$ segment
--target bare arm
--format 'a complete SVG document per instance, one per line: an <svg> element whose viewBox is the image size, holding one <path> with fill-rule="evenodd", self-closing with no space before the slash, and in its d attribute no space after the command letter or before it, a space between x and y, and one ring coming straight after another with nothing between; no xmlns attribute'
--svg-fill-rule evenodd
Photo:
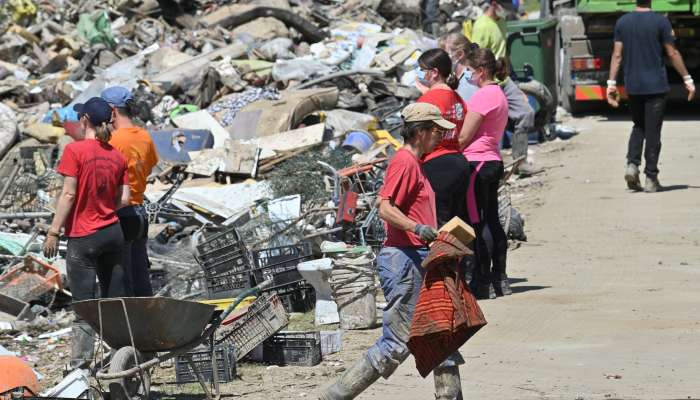
<svg viewBox="0 0 700 400"><path fill-rule="evenodd" d="M389 200L385 199L380 199L379 206L379 217L392 226L400 230L414 232L416 227L417 223L408 218L400 209Z"/></svg>
<svg viewBox="0 0 700 400"><path fill-rule="evenodd" d="M610 64L609 81L615 81L617 77L622 60L623 50L623 43L618 41L614 42L613 52L611 58Z"/></svg>
<svg viewBox="0 0 700 400"><path fill-rule="evenodd" d="M477 113L472 111L468 111L463 124L461 131L459 135L459 141L460 149L466 148L471 142L476 132L481 124L483 120L483 116Z"/></svg>
<svg viewBox="0 0 700 400"><path fill-rule="evenodd" d="M119 209L129 205L130 203L130 186L128 185L123 185L119 187L118 196L116 200L116 209Z"/></svg>
<svg viewBox="0 0 700 400"><path fill-rule="evenodd" d="M678 72L681 77L685 77L689 75L688 71L684 63L682 56L673 43L665 43L664 46L666 53L669 58L674 69Z"/></svg>
<svg viewBox="0 0 700 400"><path fill-rule="evenodd" d="M674 68L679 74L683 78L684 84L688 93L688 101L692 101L695 96L695 88L693 80L688 71L684 63L682 56L675 46L672 42L668 43L665 43L664 46L666 52Z"/></svg>
<svg viewBox="0 0 700 400"><path fill-rule="evenodd" d="M66 176L64 180L62 191L58 199L53 220L50 227L50 232L58 235L66 220L74 204L77 188L77 178L69 176Z"/></svg>

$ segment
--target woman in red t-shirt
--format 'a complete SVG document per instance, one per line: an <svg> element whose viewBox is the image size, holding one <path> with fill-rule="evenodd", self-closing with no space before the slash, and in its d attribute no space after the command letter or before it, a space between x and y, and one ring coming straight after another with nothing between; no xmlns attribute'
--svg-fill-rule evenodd
<svg viewBox="0 0 700 400"><path fill-rule="evenodd" d="M392 158L387 169L383 185L379 193L379 215L387 224L387 238L377 258L377 271L387 304L383 314L383 325L382 336L369 350L334 383L323 391L318 398L322 400L349 399L356 397L380 377L388 378L410 354L407 344L411 320L423 278L424 270L420 264L428 254L427 244L436 238L435 197L430 184L423 173L421 158L432 150L440 139L444 131L454 129L454 124L442 118L440 110L433 105L418 103L407 106L402 112L404 145Z"/></svg>
<svg viewBox="0 0 700 400"><path fill-rule="evenodd" d="M116 213L117 209L128 204L130 193L128 183L127 163L122 155L108 143L110 134L107 126L111 120L113 110L103 99L94 97L85 103L73 106L80 118L81 132L79 140L66 146L56 171L65 177L62 192L58 200L54 217L43 247L44 255L49 258L56 257L60 231L64 226L67 239L66 267L73 302L97 298L96 277L99 282L101 297L122 297L124 273L122 265L122 256L124 240ZM92 361L94 337L90 326L81 319L77 317L73 324L70 368L83 368Z"/></svg>
<svg viewBox="0 0 700 400"><path fill-rule="evenodd" d="M438 226L442 226L451 219L456 216L468 222L467 201L468 178L470 170L468 161L460 150L458 137L463 125L467 109L466 104L455 90L458 83L452 71L452 63L448 53L441 49L434 49L424 52L419 58L417 64L418 83L429 89L416 101L432 104L438 107L445 119L455 124L456 129L445 131L441 140L432 152L426 154L423 158L423 167L426 175L435 193Z"/></svg>

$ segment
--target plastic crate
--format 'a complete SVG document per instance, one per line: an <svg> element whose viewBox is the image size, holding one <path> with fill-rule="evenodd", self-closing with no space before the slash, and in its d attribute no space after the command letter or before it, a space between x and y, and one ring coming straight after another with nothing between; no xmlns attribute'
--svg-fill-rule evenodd
<svg viewBox="0 0 700 400"><path fill-rule="evenodd" d="M217 333L217 344L224 343L232 345L236 348L236 360L238 361L244 357L257 346L276 333L288 324L289 320L288 315L279 297L275 294L263 294L254 302L249 307L246 313L241 317L232 323L221 328Z"/></svg>
<svg viewBox="0 0 700 400"><path fill-rule="evenodd" d="M207 293L210 298L220 298L223 296L234 296L242 291L251 287L251 279L249 271L235 273L231 272L205 278L206 281Z"/></svg>
<svg viewBox="0 0 700 400"><path fill-rule="evenodd" d="M207 277L211 277L231 272L243 272L251 269L250 262L248 256L247 250L244 244L235 228L231 228L208 238L203 242L196 246L197 252L196 259Z"/></svg>
<svg viewBox="0 0 700 400"><path fill-rule="evenodd" d="M312 287L305 285L297 290L284 294L278 294L287 312L298 312L302 313L310 311L314 309L316 300L315 291Z"/></svg>
<svg viewBox="0 0 700 400"><path fill-rule="evenodd" d="M264 342L263 347L263 358L264 362L277 365L312 366L318 365L322 361L321 346L321 337L320 332L316 331L308 332L297 332L290 331L286 332L280 332Z"/></svg>
<svg viewBox="0 0 700 400"><path fill-rule="evenodd" d="M229 345L220 345L215 347L215 352L217 359L217 365L219 382L230 382L236 377L236 361L235 356L236 352L234 347ZM198 370L207 381L213 382L213 372L212 357L209 346L201 346L187 353L192 357L192 360ZM197 377L187 360L186 356L176 356L175 365L176 381L178 384L198 382Z"/></svg>
<svg viewBox="0 0 700 400"><path fill-rule="evenodd" d="M256 285L271 277L273 281L272 289L298 282L303 281L301 274L297 270L297 265L301 262L311 260L313 256L310 243L304 242L295 245L283 246L258 250L253 252L253 257L255 268L253 272Z"/></svg>

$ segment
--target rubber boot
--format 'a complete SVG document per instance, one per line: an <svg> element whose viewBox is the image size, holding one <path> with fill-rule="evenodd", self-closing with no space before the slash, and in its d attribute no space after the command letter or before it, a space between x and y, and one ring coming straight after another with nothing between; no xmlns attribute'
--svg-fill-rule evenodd
<svg viewBox="0 0 700 400"><path fill-rule="evenodd" d="M88 367L93 360L94 352L94 331L86 322L74 322L72 328L70 369L84 368Z"/></svg>
<svg viewBox="0 0 700 400"><path fill-rule="evenodd" d="M627 183L628 189L636 191L640 191L643 190L641 186L639 175L639 170L638 166L632 163L628 163L625 172L625 180Z"/></svg>
<svg viewBox="0 0 700 400"><path fill-rule="evenodd" d="M331 385L323 390L319 396L319 400L348 400L353 399L361 393L378 379L380 376L379 372L373 367L365 355L347 370Z"/></svg>
<svg viewBox="0 0 700 400"><path fill-rule="evenodd" d="M450 367L436 367L433 371L435 386L435 398L438 400L461 400L463 399L461 387L461 383L458 366L452 366Z"/></svg>

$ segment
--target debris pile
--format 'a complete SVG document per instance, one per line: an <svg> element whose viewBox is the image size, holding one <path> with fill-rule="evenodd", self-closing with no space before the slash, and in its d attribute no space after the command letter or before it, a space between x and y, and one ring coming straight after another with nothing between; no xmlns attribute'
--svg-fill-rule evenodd
<svg viewBox="0 0 700 400"><path fill-rule="evenodd" d="M315 310L318 325L339 323L344 328L366 328L375 324L377 283L372 268L374 256L385 236L375 205L387 160L401 145L401 109L419 96L416 86L416 60L422 51L438 46L435 36L422 33L417 1L257 1L232 3L216 0L105 1L87 0L78 2L21 0L0 3L0 155L4 157L0 165L0 312L0 336L28 345L17 352L24 354L65 346L71 296L65 268L66 246L62 240L58 259L45 261L39 254L63 181L55 169L65 147L81 130L73 105L98 95L105 87L120 86L130 89L139 106L138 121L149 131L161 160L149 179L146 195L150 273L155 295L227 305L244 290L271 279L273 283L262 295L278 299L283 322L263 333L243 351L233 338L237 329L259 329L251 322L259 303L253 302L230 318L218 341L234 345L235 357L226 346L216 349L222 360L255 359L281 365L312 365L340 347L339 333L278 333L287 323L287 313ZM461 23L480 11L469 2L452 0L441 3L441 33L462 30ZM32 342L39 325L54 331L38 348ZM190 372L177 370L183 381L193 380ZM331 263L344 266L331 273ZM225 376L236 375L234 364ZM337 305L332 296L346 299ZM47 360L28 360L37 365Z"/></svg>

